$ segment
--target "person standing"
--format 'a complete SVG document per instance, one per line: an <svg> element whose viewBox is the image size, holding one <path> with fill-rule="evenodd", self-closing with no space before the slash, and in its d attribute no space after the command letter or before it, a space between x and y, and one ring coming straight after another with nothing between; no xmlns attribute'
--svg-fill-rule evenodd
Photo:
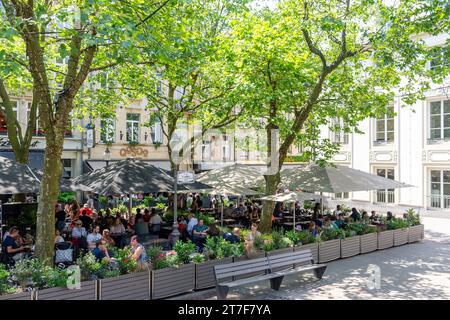
<svg viewBox="0 0 450 320"><path fill-rule="evenodd" d="M66 216L67 215L65 211L62 209L62 205L61 204L57 204L56 206L55 215L56 224L55 226L58 231L59 229L59 231L61 234L65 226Z"/></svg>
<svg viewBox="0 0 450 320"><path fill-rule="evenodd" d="M188 216L189 221L187 227L187 231L190 237L192 237L192 233L194 226L198 224L198 220L196 219L194 214L192 213L191 212Z"/></svg>

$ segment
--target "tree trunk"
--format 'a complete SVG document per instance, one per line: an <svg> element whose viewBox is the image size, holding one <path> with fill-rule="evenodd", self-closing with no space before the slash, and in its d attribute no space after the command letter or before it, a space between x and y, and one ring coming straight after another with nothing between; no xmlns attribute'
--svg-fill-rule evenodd
<svg viewBox="0 0 450 320"><path fill-rule="evenodd" d="M271 201L264 201L262 211L261 220L258 229L262 232L270 232L272 225L272 220L273 210L275 206L275 202ZM279 177L279 173L275 175L265 176L266 184L266 195L271 195L275 194L278 185L280 181Z"/></svg>
<svg viewBox="0 0 450 320"><path fill-rule="evenodd" d="M62 165L60 161L62 152L64 139L62 133L62 139L60 135L55 139L47 139L47 146L45 151L44 168L44 172L40 189L40 198L38 206L37 219L36 256L48 265L53 265L55 226L55 207L60 189L60 180L62 172Z"/></svg>

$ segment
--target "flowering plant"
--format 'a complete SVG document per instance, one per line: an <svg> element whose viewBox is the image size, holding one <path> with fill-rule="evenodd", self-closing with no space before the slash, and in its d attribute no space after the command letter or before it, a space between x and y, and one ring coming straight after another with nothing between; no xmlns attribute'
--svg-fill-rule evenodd
<svg viewBox="0 0 450 320"><path fill-rule="evenodd" d="M132 251L130 247L127 247L123 249L120 249L117 251L116 260L118 264L121 274L125 274L130 273L135 271L137 267L137 262L131 258L132 254Z"/></svg>

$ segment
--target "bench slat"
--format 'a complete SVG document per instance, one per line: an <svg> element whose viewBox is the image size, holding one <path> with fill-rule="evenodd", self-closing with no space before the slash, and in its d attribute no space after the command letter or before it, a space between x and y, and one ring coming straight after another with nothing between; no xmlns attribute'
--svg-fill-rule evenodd
<svg viewBox="0 0 450 320"><path fill-rule="evenodd" d="M268 280L279 277L281 276L273 273L269 274L257 276L236 280L229 282L219 283L219 285L229 287L231 287L229 288L241 286L247 284L258 282L265 280Z"/></svg>
<svg viewBox="0 0 450 320"><path fill-rule="evenodd" d="M236 262L225 264L217 265L216 268L217 270L230 269L234 268L235 267L243 267L248 266L246 267L256 264L262 264L267 263L267 258L265 257L260 258L252 259L244 261Z"/></svg>
<svg viewBox="0 0 450 320"><path fill-rule="evenodd" d="M286 271L271 273L274 275L282 276L285 275L310 271L312 270L322 268L327 266L324 264L315 264L313 265L298 267L294 269Z"/></svg>
<svg viewBox="0 0 450 320"><path fill-rule="evenodd" d="M225 278L233 276L245 275L246 274L253 273L258 271L262 271L269 270L269 267L267 263L266 265L257 267L252 267L254 268L248 269L248 268L240 270L227 272L225 273L216 273L216 278L219 279Z"/></svg>

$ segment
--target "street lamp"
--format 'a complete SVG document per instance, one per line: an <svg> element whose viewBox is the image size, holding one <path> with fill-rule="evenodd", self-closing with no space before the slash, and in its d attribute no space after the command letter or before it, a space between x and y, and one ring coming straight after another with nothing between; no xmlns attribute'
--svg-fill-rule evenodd
<svg viewBox="0 0 450 320"><path fill-rule="evenodd" d="M106 166L110 165L109 164L110 159L111 161L111 153L109 149L109 146L107 146L106 150L105 150L103 155L104 159L106 162Z"/></svg>

